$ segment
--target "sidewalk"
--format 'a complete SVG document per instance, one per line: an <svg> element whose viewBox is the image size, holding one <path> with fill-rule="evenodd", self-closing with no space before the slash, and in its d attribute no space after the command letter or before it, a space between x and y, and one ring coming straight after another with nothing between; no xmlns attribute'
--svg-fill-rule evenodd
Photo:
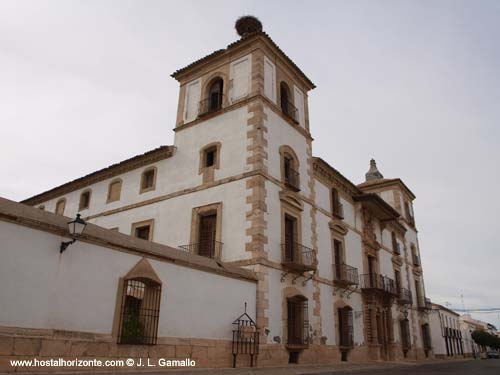
<svg viewBox="0 0 500 375"><path fill-rule="evenodd" d="M470 361L474 359L451 359L447 360L441 359L433 359L431 360L409 361L379 362L370 362L356 363L344 362L328 365L292 365L276 367L250 367L231 369L233 368L215 369L204 368L196 369L161 369L163 370L123 371L118 370L112 371L91 371L87 372L81 371L69 372L35 373L38 375L46 375L81 374L89 373L94 374L112 374L137 375L141 374L150 375L198 375L202 374L213 375L301 375L335 373L335 372L346 371L354 373L358 371L376 369L388 369L400 367L409 367L427 364L443 364ZM29 374L33 375L34 373L17 372L14 374Z"/></svg>

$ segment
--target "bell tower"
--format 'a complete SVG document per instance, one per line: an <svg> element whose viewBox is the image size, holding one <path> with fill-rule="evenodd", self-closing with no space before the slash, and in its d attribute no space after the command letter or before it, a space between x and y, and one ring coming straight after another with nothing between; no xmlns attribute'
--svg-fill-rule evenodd
<svg viewBox="0 0 500 375"><path fill-rule="evenodd" d="M207 194L216 194L216 184L224 182L225 193L223 210L232 210L226 202L231 194L239 194L241 200L231 215L231 234L222 233L223 243L222 260L246 265L258 274L256 321L262 335L261 342L273 343L273 337L287 335L281 320L270 320L271 316L280 317L286 314L282 304L269 304L270 292L284 296L284 289L290 290L292 279L300 276L274 268L270 264L285 264L283 250L286 243L311 255L308 271L317 267L312 257L317 250L317 235L315 231L313 202L314 198L314 186L312 152L312 138L309 131L308 92L316 86L263 30L261 22L253 16L243 16L236 21L235 27L240 39L206 56L171 74L180 84L175 131L176 158L187 167L180 170L192 171L190 176L183 175L181 179L197 178L196 183L207 186ZM309 286L297 297L300 301L309 301L310 315L319 314L319 287L311 288L313 281L307 277ZM319 315L310 318L312 328L321 333L321 320ZM242 228L244 241L236 241L238 227ZM236 226L238 220L242 220L241 226ZM222 227L227 223L224 215Z"/></svg>

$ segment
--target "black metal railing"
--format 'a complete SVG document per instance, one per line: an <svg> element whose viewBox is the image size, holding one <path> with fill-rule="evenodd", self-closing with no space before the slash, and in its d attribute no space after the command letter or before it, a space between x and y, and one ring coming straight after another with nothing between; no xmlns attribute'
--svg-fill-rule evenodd
<svg viewBox="0 0 500 375"><path fill-rule="evenodd" d="M190 253L211 258L219 258L221 254L223 243L218 241L203 241L201 242L178 246L180 249Z"/></svg>
<svg viewBox="0 0 500 375"><path fill-rule="evenodd" d="M205 99L200 101L199 106L199 110L198 115L201 116L221 110L224 100L224 95L221 93L212 93L209 97Z"/></svg>
<svg viewBox="0 0 500 375"><path fill-rule="evenodd" d="M339 202L335 202L332 206L332 214L342 219L344 219L344 213L343 204Z"/></svg>
<svg viewBox="0 0 500 375"><path fill-rule="evenodd" d="M399 288L398 296L398 300L399 304L403 304L403 305L407 304L411 305L413 302L412 294L410 290L406 288Z"/></svg>
<svg viewBox="0 0 500 375"><path fill-rule="evenodd" d="M338 265L334 264L334 281L336 284L353 285L359 285L359 279L358 272L357 268L356 268L343 263Z"/></svg>
<svg viewBox="0 0 500 375"><path fill-rule="evenodd" d="M283 114L291 119L295 122L297 123L299 122L298 115L298 111L296 107L290 102L287 101L286 103L281 102L281 107Z"/></svg>
<svg viewBox="0 0 500 375"><path fill-rule="evenodd" d="M284 181L286 185L294 189L299 190L300 190L300 176L298 172L292 168L289 167L284 169Z"/></svg>
<svg viewBox="0 0 500 375"><path fill-rule="evenodd" d="M290 268L296 269L302 271L315 270L317 266L316 254L314 250L295 242L289 242L281 245L282 249L282 264Z"/></svg>
<svg viewBox="0 0 500 375"><path fill-rule="evenodd" d="M118 344L139 345L153 345L157 343L157 337L159 317L161 292L161 285L154 282L145 282L141 279L124 280L123 289L118 337Z"/></svg>
<svg viewBox="0 0 500 375"><path fill-rule="evenodd" d="M361 288L367 290L371 289L377 290L394 295L398 294L397 293L396 288L394 280L386 276L384 276L374 273L365 274L361 275Z"/></svg>
<svg viewBox="0 0 500 375"><path fill-rule="evenodd" d="M340 332L340 342L339 342L341 347L352 347L354 346L353 333L353 328L352 326L345 329Z"/></svg>

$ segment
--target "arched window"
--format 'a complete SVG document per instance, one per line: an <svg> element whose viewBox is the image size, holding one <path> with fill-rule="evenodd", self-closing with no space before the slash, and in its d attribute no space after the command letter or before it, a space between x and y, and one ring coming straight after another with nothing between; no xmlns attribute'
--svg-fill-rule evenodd
<svg viewBox="0 0 500 375"><path fill-rule="evenodd" d="M89 208L91 196L91 190L86 190L81 193L79 203L79 211Z"/></svg>
<svg viewBox="0 0 500 375"><path fill-rule="evenodd" d="M223 89L223 82L222 78L216 78L212 83L209 88L208 96L209 102L209 108L210 112L218 111L222 107Z"/></svg>
<svg viewBox="0 0 500 375"><path fill-rule="evenodd" d="M59 215L64 215L66 200L67 199L63 198L59 200L58 200L56 204L55 213Z"/></svg>
<svg viewBox="0 0 500 375"><path fill-rule="evenodd" d="M122 181L121 179L117 179L112 181L109 185L108 190L107 203L112 202L120 200L121 193Z"/></svg>
<svg viewBox="0 0 500 375"><path fill-rule="evenodd" d="M146 169L142 174L141 178L140 193L142 193L153 190L155 189L156 179L156 170L155 166L150 168Z"/></svg>
<svg viewBox="0 0 500 375"><path fill-rule="evenodd" d="M281 156L282 180L286 186L298 191L300 190L300 178L298 170L299 166L298 158L292 148L288 146L281 146L279 151Z"/></svg>

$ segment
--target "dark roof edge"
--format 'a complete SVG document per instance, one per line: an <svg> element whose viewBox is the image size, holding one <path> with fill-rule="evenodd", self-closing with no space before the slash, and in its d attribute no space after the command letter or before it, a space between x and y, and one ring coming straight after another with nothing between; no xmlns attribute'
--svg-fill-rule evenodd
<svg viewBox="0 0 500 375"><path fill-rule="evenodd" d="M277 50L283 59L293 67L306 82L310 85L313 90L316 86L306 75L293 61L272 39L266 32L260 31L251 34L245 37L230 44L224 49L220 49L213 52L191 63L184 67L177 70L170 75L176 79L181 75L187 71L207 61L216 56L218 56L231 50L251 40L259 37L263 37L267 41Z"/></svg>
<svg viewBox="0 0 500 375"><path fill-rule="evenodd" d="M393 217L393 219L397 219L400 215L398 211L397 211L388 203L377 194L375 193L364 193L360 195L355 197L354 196L354 200L359 202L368 201L372 201L376 204L388 214L388 215Z"/></svg>
<svg viewBox="0 0 500 375"><path fill-rule="evenodd" d="M150 242L95 225L88 223L85 232L79 240L85 242L111 249L131 253L169 263L213 273L234 278L248 280L254 282L258 281L255 273L249 270L229 265L219 261L186 252L166 245ZM0 220L67 237L69 236L67 223L71 218L55 214L0 197Z"/></svg>
<svg viewBox="0 0 500 375"><path fill-rule="evenodd" d="M313 156L313 163L315 162L323 164L331 172L336 175L356 193L352 196L362 194L362 191L352 182L336 169L333 167L327 162L321 158L319 157Z"/></svg>
<svg viewBox="0 0 500 375"><path fill-rule="evenodd" d="M83 188L92 184L115 176L151 163L171 157L175 151L175 146L167 146L165 145L125 160L66 183L21 201L20 203L31 205L35 205L60 196L69 192Z"/></svg>

